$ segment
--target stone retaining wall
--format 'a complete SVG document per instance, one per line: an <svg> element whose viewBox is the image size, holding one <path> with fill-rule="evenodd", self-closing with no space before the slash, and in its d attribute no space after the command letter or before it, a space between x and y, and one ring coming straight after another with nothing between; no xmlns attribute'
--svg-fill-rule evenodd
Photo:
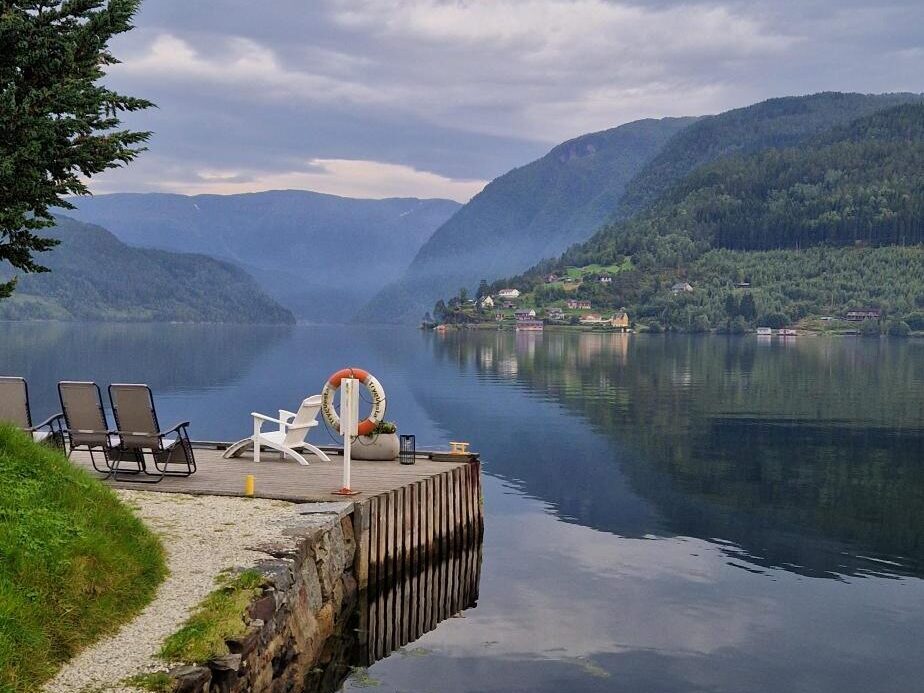
<svg viewBox="0 0 924 693"><path fill-rule="evenodd" d="M247 616L248 628L245 636L227 642L230 654L206 665L178 667L170 672L179 693L300 692L311 671L324 664L331 651L325 645L348 617L356 600L357 583L353 573L356 549L350 503L315 504L296 506L295 520L285 533L287 539L272 545L252 547L271 556L254 567L267 578L262 592L250 605Z"/></svg>

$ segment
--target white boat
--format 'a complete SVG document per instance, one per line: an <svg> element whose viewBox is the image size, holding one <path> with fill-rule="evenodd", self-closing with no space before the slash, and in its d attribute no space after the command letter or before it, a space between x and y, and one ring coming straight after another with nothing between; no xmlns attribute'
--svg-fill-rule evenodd
<svg viewBox="0 0 924 693"><path fill-rule="evenodd" d="M760 336L772 336L773 332L772 328L766 327L757 327L757 334Z"/></svg>

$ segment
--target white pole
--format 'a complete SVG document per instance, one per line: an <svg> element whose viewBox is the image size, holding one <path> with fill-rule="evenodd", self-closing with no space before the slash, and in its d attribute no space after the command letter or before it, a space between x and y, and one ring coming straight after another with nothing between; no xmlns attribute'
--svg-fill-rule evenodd
<svg viewBox="0 0 924 693"><path fill-rule="evenodd" d="M343 487L340 491L348 493L351 491L351 449L353 437L357 434L358 424L358 380L351 378L344 378L341 383L341 428L340 432L344 439Z"/></svg>

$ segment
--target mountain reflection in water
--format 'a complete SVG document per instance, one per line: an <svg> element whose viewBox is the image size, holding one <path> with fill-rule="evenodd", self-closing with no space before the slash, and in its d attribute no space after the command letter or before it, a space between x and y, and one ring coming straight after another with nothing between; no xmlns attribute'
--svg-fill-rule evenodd
<svg viewBox="0 0 924 693"><path fill-rule="evenodd" d="M431 341L437 361L452 361L461 371L472 365L478 372L554 402L589 422L595 432L612 442L608 449L593 450L566 431L556 430L558 455L551 455L540 414L522 413L533 425L515 437L518 454L492 454L489 472L515 481L527 493L550 502L563 518L625 536L678 535L721 540L731 554L762 567L774 567L816 577L871 573L920 575L924 568L924 379L924 344L808 337L765 345L752 338L679 338L571 332L493 333L452 334ZM464 426L492 439L510 436L509 420L490 407L476 407L463 413ZM570 469L568 484L561 484L562 464ZM626 504L639 510L634 517L626 517ZM628 495L636 495L645 502L645 511Z"/></svg>

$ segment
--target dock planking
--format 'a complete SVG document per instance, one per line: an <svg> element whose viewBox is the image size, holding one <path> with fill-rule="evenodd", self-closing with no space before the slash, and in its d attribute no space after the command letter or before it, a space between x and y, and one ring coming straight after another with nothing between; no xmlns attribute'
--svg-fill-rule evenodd
<svg viewBox="0 0 924 693"><path fill-rule="evenodd" d="M313 461L306 467L264 452L257 464L249 453L230 460L223 459L221 444L196 447L197 472L189 477L167 477L157 484L143 484L125 480L105 479L111 487L170 493L242 496L247 475L255 476L255 496L298 503L350 500L353 504L352 520L357 542L355 573L360 588L390 580L397 588L397 594L388 595L378 607L390 612L409 632L391 631L389 647L397 640L408 641L411 632L421 630L421 623L442 620L452 608L444 599L434 600L444 608L429 618L404 612L410 605L403 597L404 590L418 592L413 580L420 576L423 565L434 565L437 573L445 575L445 580L435 580L435 588L452 594L461 595L458 557L480 542L483 533L480 462L476 456L453 460L442 454L437 460L419 454L414 465L385 462L352 461L352 485L356 495L345 497L334 493L341 487L343 459L339 451L327 450L332 462ZM73 452L72 461L94 473L88 452Z"/></svg>
<svg viewBox="0 0 924 693"><path fill-rule="evenodd" d="M247 475L255 475L255 497L296 502L364 501L372 497L398 490L423 479L439 475L468 463L466 458L458 462L433 461L420 456L414 465L402 465L397 462L369 462L353 460L352 465L352 485L357 494L348 498L334 494L342 485L342 455L327 450L332 461L328 463L309 457L310 466L306 467L289 460L282 461L276 452L263 451L260 464L254 462L250 453L228 460L222 458L223 449L195 448L198 471L188 478L166 477L160 483L147 485L128 481L106 480L111 487L146 490L158 492L242 496ZM77 450L71 455L72 461L97 475L91 468L89 453Z"/></svg>

